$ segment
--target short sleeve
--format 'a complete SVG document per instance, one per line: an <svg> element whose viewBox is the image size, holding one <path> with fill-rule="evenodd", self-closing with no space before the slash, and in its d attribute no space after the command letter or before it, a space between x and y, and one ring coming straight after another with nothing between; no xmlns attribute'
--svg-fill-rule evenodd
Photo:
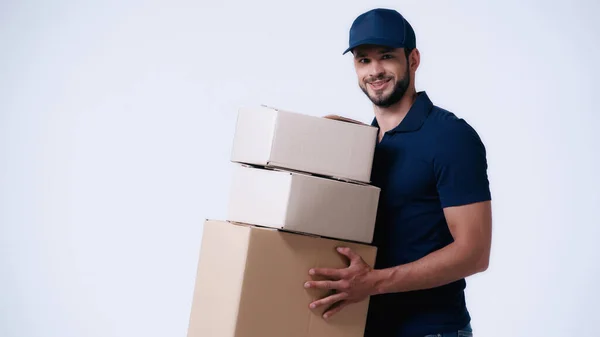
<svg viewBox="0 0 600 337"><path fill-rule="evenodd" d="M487 171L488 167L485 147L479 136L474 129L463 119L448 121L436 139L433 162L436 179L436 184L442 207L460 206L477 202L491 200L491 195Z"/></svg>

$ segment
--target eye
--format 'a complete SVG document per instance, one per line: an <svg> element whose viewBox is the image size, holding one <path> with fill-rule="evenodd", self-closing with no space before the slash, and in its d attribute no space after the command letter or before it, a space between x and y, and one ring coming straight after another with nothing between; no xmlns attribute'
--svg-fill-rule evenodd
<svg viewBox="0 0 600 337"><path fill-rule="evenodd" d="M393 56L389 54L384 54L382 57L382 59L388 59L393 58Z"/></svg>
<svg viewBox="0 0 600 337"><path fill-rule="evenodd" d="M360 63L361 63L365 64L369 62L369 59L365 58L361 58L357 61Z"/></svg>

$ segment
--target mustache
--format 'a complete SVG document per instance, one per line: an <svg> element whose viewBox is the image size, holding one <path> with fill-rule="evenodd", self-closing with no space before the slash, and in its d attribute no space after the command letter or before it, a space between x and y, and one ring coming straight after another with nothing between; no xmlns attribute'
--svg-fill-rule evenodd
<svg viewBox="0 0 600 337"><path fill-rule="evenodd" d="M378 76L372 76L366 79L365 82L366 83L371 83L376 81L387 80L393 79L393 77L389 75L380 75Z"/></svg>

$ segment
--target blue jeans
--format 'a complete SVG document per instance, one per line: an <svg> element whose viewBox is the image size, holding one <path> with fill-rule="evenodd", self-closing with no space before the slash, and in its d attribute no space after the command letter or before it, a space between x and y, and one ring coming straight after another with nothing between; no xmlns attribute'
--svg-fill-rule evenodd
<svg viewBox="0 0 600 337"><path fill-rule="evenodd" d="M470 323L468 325L461 329L457 331L440 333L436 334L430 334L423 337L471 337L473 336L472 329Z"/></svg>

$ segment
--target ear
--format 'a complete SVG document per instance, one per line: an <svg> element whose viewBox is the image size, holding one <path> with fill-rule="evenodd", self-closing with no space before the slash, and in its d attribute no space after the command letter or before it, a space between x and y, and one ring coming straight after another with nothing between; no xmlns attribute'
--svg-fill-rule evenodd
<svg viewBox="0 0 600 337"><path fill-rule="evenodd" d="M416 47L409 55L408 62L409 60L409 67L411 72L416 72L420 64L420 53L418 49Z"/></svg>

